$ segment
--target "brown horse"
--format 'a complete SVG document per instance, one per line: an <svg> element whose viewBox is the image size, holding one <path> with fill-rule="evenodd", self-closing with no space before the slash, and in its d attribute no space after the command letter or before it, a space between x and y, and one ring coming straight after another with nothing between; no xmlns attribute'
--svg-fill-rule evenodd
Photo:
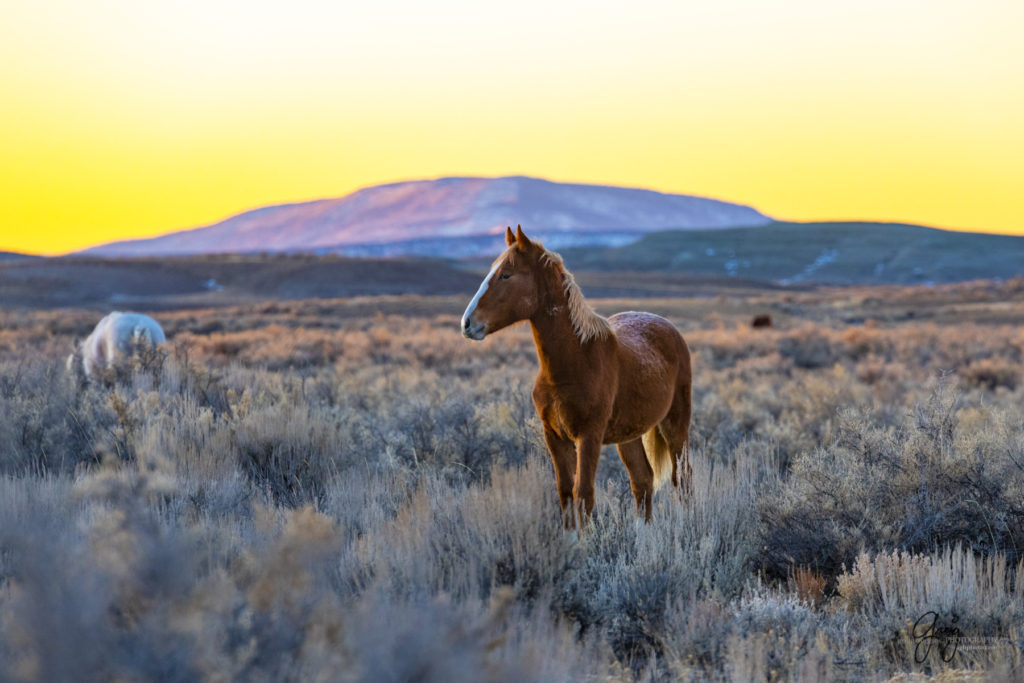
<svg viewBox="0 0 1024 683"><path fill-rule="evenodd" d="M533 333L540 368L533 392L534 404L543 423L545 439L553 460L564 523L573 526L572 509L581 526L593 509L596 468L602 444L615 443L627 469L638 510L649 520L653 493L669 477L678 491L690 489L691 471L688 459L688 436L691 413L691 367L688 347L676 328L661 316L639 312L623 312L606 319L593 312L559 255L528 239L519 226L514 235L509 227L506 234L507 248L496 260L462 317L462 334L476 341L513 323L528 319Z"/></svg>

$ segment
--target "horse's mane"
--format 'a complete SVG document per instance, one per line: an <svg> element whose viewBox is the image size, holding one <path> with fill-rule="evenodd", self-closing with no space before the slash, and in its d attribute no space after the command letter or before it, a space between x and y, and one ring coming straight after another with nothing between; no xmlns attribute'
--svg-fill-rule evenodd
<svg viewBox="0 0 1024 683"><path fill-rule="evenodd" d="M611 334L611 329L607 320L595 312L586 301L572 274L565 268L561 256L556 253L543 248L541 244L534 242L542 249L541 263L555 269L557 273L561 276L568 304L570 318L575 332L580 342L584 343L592 339L605 339Z"/></svg>

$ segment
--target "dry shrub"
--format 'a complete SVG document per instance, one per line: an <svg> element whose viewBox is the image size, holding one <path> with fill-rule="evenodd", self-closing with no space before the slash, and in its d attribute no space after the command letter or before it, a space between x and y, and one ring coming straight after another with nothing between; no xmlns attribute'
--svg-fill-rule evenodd
<svg viewBox="0 0 1024 683"><path fill-rule="evenodd" d="M116 427L118 419L106 394L98 387L82 387L71 377L64 374L63 367L56 363L37 360L0 364L0 448L0 473L19 475L30 473L72 472L80 465L99 461L104 448L102 443Z"/></svg>
<svg viewBox="0 0 1024 683"><path fill-rule="evenodd" d="M839 353L830 333L821 330L816 326L807 324L780 337L778 343L779 352L783 357L791 360L797 367L810 369L830 367L839 359Z"/></svg>
<svg viewBox="0 0 1024 683"><path fill-rule="evenodd" d="M799 600L815 606L822 604L825 598L826 580L821 574L808 567L799 566L792 569L787 581L789 591L797 596Z"/></svg>
<svg viewBox="0 0 1024 683"><path fill-rule="evenodd" d="M0 489L23 490L0 503L4 520L21 519L21 524L0 526L0 547L5 548L0 597L0 673L5 680L134 679L191 679L223 676L249 680L307 679L450 680L571 680L578 676L594 677L613 668L596 638L580 638L544 609L533 609L516 597L520 579L505 589L492 570L473 579L475 590L445 599L433 581L472 569L478 541L488 542L500 563L509 542L535 558L564 563L565 540L556 526L539 545L534 537L537 519L527 514L517 540L494 533L511 510L480 508L466 498L466 524L479 518L486 526L463 540L460 528L425 520L433 542L458 543L462 551L450 557L439 551L410 554L411 548L376 557L368 568L406 572L418 561L443 563L425 584L413 579L391 587L383 579L361 587L337 580L340 555L358 561L359 553L335 517L306 506L292 510L245 502L225 525L199 511L199 515L175 519L176 498L188 495L188 483L139 466L112 461L78 483L76 504L66 488L29 485L39 496L26 496L24 483L0 481ZM374 527L372 539L407 532L403 524L391 530ZM497 484L509 495L522 480ZM512 557L526 569L536 565L529 557ZM539 509L545 518L552 516L548 501ZM444 494L458 492L435 480Z"/></svg>
<svg viewBox="0 0 1024 683"><path fill-rule="evenodd" d="M859 411L850 409L840 412L840 426L831 445L798 456L788 480L759 502L764 528L764 564L773 575L784 576L791 564L804 564L833 577L864 549L874 552L892 548L923 552L940 545L959 542L980 552L1007 553L1016 558L1024 547L1024 496L1019 485L1021 439L1005 428L967 434L959 428L960 407L953 391L943 384L894 427L878 427Z"/></svg>
<svg viewBox="0 0 1024 683"><path fill-rule="evenodd" d="M690 347L703 355L701 366L718 369L730 366L745 358L762 357L771 353L776 347L776 341L780 333L773 329L763 329L755 330L745 325L739 325L732 330L717 325L712 329L699 330L685 335Z"/></svg>
<svg viewBox="0 0 1024 683"><path fill-rule="evenodd" d="M257 487L267 492L278 504L291 507L322 501L325 484L344 456L344 435L340 428L340 421L322 413L313 413L309 407L286 404L279 407L267 407L253 410L227 424L230 434L230 448L239 469L249 477Z"/></svg>
<svg viewBox="0 0 1024 683"><path fill-rule="evenodd" d="M992 391L1002 387L1011 390L1017 389L1020 379L1020 363L999 359L984 358L973 362L959 371L961 375L969 385Z"/></svg>
<svg viewBox="0 0 1024 683"><path fill-rule="evenodd" d="M893 646L907 658L932 670L991 667L998 662L1019 660L1022 642L1019 625L1024 617L1024 604L1018 592L1024 578L1024 561L1012 566L1002 554L978 556L963 547L947 548L925 555L894 551L873 556L863 552L849 570L838 578L839 603L846 609L866 617L869 628L881 636L894 633Z"/></svg>
<svg viewBox="0 0 1024 683"><path fill-rule="evenodd" d="M866 356L887 357L891 355L893 347L892 336L871 322L864 325L850 327L840 333L840 339L845 351L852 359L856 360Z"/></svg>
<svg viewBox="0 0 1024 683"><path fill-rule="evenodd" d="M756 556L754 511L741 502L753 494L761 475L757 461L747 461L737 468L711 468L700 458L694 462L694 497L682 505L674 492L664 491L655 496L654 521L647 526L633 516L627 487L621 487L618 504L603 507L586 534L580 540L580 558L566 575L555 604L585 630L603 628L614 655L639 675L653 663L686 649L708 648L708 642L680 644L675 635L682 627L679 620L693 602L708 600L723 606L741 595ZM611 497L614 485L610 482L605 494Z"/></svg>

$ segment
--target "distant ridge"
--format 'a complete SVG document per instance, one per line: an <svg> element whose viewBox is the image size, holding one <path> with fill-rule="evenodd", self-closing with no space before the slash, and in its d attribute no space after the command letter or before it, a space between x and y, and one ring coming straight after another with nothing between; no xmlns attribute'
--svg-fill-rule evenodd
<svg viewBox="0 0 1024 683"><path fill-rule="evenodd" d="M39 258L41 257L33 255L13 252L0 251L0 262L4 262L15 261Z"/></svg>
<svg viewBox="0 0 1024 683"><path fill-rule="evenodd" d="M648 232L669 229L712 229L769 224L771 219L750 207L701 197L611 186L561 183L521 176L494 178L456 177L395 183L366 188L339 198L258 208L209 226L186 230L148 239L116 242L91 248L81 253L108 256L158 256L208 253L296 251L387 256L441 254L449 257L493 253L507 225L521 224L554 248L576 245L622 245Z"/></svg>
<svg viewBox="0 0 1024 683"><path fill-rule="evenodd" d="M1024 236L958 232L907 224L867 222L777 222L757 227L709 231L664 231L646 235L636 242L616 248L572 249L563 251L565 259L579 269L685 273L694 276L723 276L789 285L820 284L930 284L994 278L1007 279L1024 274Z"/></svg>

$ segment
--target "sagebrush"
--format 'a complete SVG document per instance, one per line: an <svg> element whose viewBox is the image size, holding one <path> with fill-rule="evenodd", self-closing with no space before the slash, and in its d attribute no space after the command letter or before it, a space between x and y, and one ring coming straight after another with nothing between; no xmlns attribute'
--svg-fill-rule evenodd
<svg viewBox="0 0 1024 683"><path fill-rule="evenodd" d="M656 495L652 524L638 522L623 467L612 449L602 455L594 520L584 535L562 531L552 473L529 396L536 363L527 328L470 346L458 334L459 301L406 301L402 312L374 314L372 302L302 302L156 314L172 339L166 357L139 363L106 384L81 385L61 371L70 341L96 321L88 312L0 314L0 680L215 679L264 680L579 680L584 679L857 680L969 670L1000 679L1021 676L1024 614L1024 404L1020 379L1024 333L1003 304L998 319L946 320L950 305L1001 297L1024 320L1017 290L974 287L942 293L932 316L867 322L873 296L928 305L940 294L899 290L767 295L746 301L675 300L642 304L671 318L685 334L694 356L693 498L680 502L669 488ZM958 628L963 640L923 652L920 616ZM741 321L760 309L772 310L775 328L754 330Z"/></svg>

